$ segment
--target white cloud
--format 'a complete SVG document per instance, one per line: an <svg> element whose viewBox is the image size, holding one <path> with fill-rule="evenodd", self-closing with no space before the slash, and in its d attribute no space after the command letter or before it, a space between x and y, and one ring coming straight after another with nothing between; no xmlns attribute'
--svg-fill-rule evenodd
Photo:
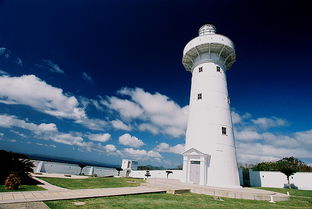
<svg viewBox="0 0 312 209"><path fill-rule="evenodd" d="M144 145L143 141L134 136L131 136L131 135L127 133L119 137L119 143L126 146L134 147L136 148Z"/></svg>
<svg viewBox="0 0 312 209"><path fill-rule="evenodd" d="M91 82L93 80L92 77L85 72L82 73L82 78L87 81Z"/></svg>
<svg viewBox="0 0 312 209"><path fill-rule="evenodd" d="M115 146L111 144L107 144L109 145L105 145L105 148L107 152L113 152L117 151L117 150Z"/></svg>
<svg viewBox="0 0 312 209"><path fill-rule="evenodd" d="M174 146L170 146L169 144L165 143L160 143L160 144L156 146L155 150L159 152L166 152L171 153L182 154L184 151L184 145L182 144L178 144Z"/></svg>
<svg viewBox="0 0 312 209"><path fill-rule="evenodd" d="M20 77L16 77L0 76L0 102L10 104L21 104L28 105L39 111L43 112L47 114L63 118L78 119L86 118L84 109L80 108L77 99L73 96L68 96L64 94L62 89L51 86L34 75L25 75Z"/></svg>
<svg viewBox="0 0 312 209"><path fill-rule="evenodd" d="M104 129L107 125L108 124L107 121L101 120L102 119L97 119L81 118L83 119L79 119L74 122L82 125L92 130L104 130Z"/></svg>
<svg viewBox="0 0 312 209"><path fill-rule="evenodd" d="M259 132L252 130L250 130L246 129L248 130L236 131L235 132L235 138L238 140L250 141L255 140L263 139L262 135L258 133Z"/></svg>
<svg viewBox="0 0 312 209"><path fill-rule="evenodd" d="M166 96L158 93L153 94L146 92L140 88L130 89L132 88L124 88L117 92L121 95L130 97L132 101L126 99L122 99L115 97L108 97L107 101L102 101L102 105L103 104L119 113L123 119L128 120L132 119L141 120L141 122L136 121L138 130L144 131L148 131L154 134L161 133L166 134L173 137L178 137L183 136L185 132L188 114L188 106L181 107L173 101Z"/></svg>
<svg viewBox="0 0 312 209"><path fill-rule="evenodd" d="M108 97L108 101L106 101L102 100L101 103L106 106L116 111L120 114L122 118L126 119L137 118L141 118L143 115L143 110L135 103L128 100L120 99L116 97Z"/></svg>
<svg viewBox="0 0 312 209"><path fill-rule="evenodd" d="M55 64L52 60L46 59L42 59L42 61L48 66L43 66L46 67L50 72L64 74L64 71L58 66L60 65ZM42 65L41 67L43 67Z"/></svg>
<svg viewBox="0 0 312 209"><path fill-rule="evenodd" d="M53 132L57 131L57 128L55 124L53 123L45 124L47 123L42 123L38 125L33 123L29 123L23 120L19 119L15 116L9 115L0 115L0 127L8 128L15 127L16 127L32 131L36 133L51 132Z"/></svg>
<svg viewBox="0 0 312 209"><path fill-rule="evenodd" d="M123 151L125 152L123 153L135 159L145 159L146 161L146 158L154 158L158 159L162 157L159 152L151 150L149 151L136 149L130 148L125 148Z"/></svg>
<svg viewBox="0 0 312 209"><path fill-rule="evenodd" d="M114 120L110 122L112 123L110 124L114 127L113 128L120 130L130 131L131 129L132 128L121 121L119 120Z"/></svg>
<svg viewBox="0 0 312 209"><path fill-rule="evenodd" d="M250 118L251 116L251 114L250 113L246 113L242 115L241 115L234 111L231 112L232 120L233 124L237 124L241 123L246 119Z"/></svg>
<svg viewBox="0 0 312 209"><path fill-rule="evenodd" d="M272 127L284 126L289 123L285 120L280 118L274 117L263 117L255 119L249 117L248 120L243 120L239 123L234 124L234 129L236 142L238 161L242 163L255 163L265 161L276 160L285 157L293 156L299 158L308 158L312 159L312 154L310 150L312 150L312 130L303 131L286 134L279 133L278 134L265 130Z"/></svg>
<svg viewBox="0 0 312 209"><path fill-rule="evenodd" d="M275 127L284 126L288 124L286 120L280 118L274 117L269 118L263 117L259 118L250 120L253 122L253 123L261 128L266 129Z"/></svg>
<svg viewBox="0 0 312 209"><path fill-rule="evenodd" d="M96 144L92 142L85 142L82 133L77 132L65 133L59 132L55 124L51 123L47 124L46 123L36 124L28 122L24 120L19 119L15 116L11 115L0 115L0 127L7 128L12 128L16 127L27 130L31 131L34 135L30 136L34 139L44 140L48 140L59 143L69 145L74 145L84 149L90 152L93 151L108 153L114 152L120 155L120 153L113 144L103 146L100 144ZM106 141L110 138L110 134L88 134L88 138L94 141L98 141L102 142Z"/></svg>
<svg viewBox="0 0 312 209"><path fill-rule="evenodd" d="M3 70L0 70L0 75L9 75L9 73Z"/></svg>
<svg viewBox="0 0 312 209"><path fill-rule="evenodd" d="M154 125L146 123L143 123L138 125L138 129L142 131L147 131L152 133L153 134L157 134L161 131Z"/></svg>
<svg viewBox="0 0 312 209"><path fill-rule="evenodd" d="M111 137L112 136L108 133L103 133L105 134L88 134L87 137L91 140L100 142L104 142L108 141Z"/></svg>

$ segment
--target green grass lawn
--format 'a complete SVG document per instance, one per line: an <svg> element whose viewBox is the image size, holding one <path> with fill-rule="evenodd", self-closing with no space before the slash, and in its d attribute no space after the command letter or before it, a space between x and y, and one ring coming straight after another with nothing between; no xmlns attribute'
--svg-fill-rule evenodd
<svg viewBox="0 0 312 209"><path fill-rule="evenodd" d="M87 199L55 201L44 202L52 209L60 209L64 208L69 209L75 208L92 209L90 208L114 209L118 208L123 209L179 209L185 209L216 208L229 209L233 208L238 209L271 209L308 208L312 208L312 198L303 198L295 197L288 201L274 203L270 203L265 201L243 200L236 199L222 198L225 201L214 200L211 196L189 193L175 195L162 193L157 194L153 194L135 195L123 196L107 197ZM75 202L84 202L86 205L78 206L74 205Z"/></svg>
<svg viewBox="0 0 312 209"><path fill-rule="evenodd" d="M69 189L83 189L102 188L106 188L127 187L131 187L138 186L141 185L139 184L144 182L145 181L141 179L125 178L117 178L109 177L105 178L101 177L82 179L71 179L55 178L41 177L39 178L50 183L51 184L61 187Z"/></svg>
<svg viewBox="0 0 312 209"><path fill-rule="evenodd" d="M44 188L34 185L20 185L18 190L6 190L4 185L0 185L0 192L15 192L30 191L36 191L45 190Z"/></svg>
<svg viewBox="0 0 312 209"><path fill-rule="evenodd" d="M255 187L259 189L272 191L281 193L286 194L288 191L290 195L299 196L312 197L312 190L300 190L294 189L278 188L273 188L259 187Z"/></svg>

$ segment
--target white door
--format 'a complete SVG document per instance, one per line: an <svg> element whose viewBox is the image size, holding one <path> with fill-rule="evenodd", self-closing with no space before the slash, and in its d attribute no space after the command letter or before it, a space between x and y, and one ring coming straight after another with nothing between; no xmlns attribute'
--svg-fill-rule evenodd
<svg viewBox="0 0 312 209"><path fill-rule="evenodd" d="M200 161L191 161L190 172L190 182L191 182L195 184L199 184L200 180Z"/></svg>

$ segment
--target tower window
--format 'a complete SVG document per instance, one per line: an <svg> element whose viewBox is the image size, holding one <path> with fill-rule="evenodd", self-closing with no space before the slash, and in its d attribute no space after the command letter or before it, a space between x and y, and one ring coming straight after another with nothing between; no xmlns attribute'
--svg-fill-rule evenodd
<svg viewBox="0 0 312 209"><path fill-rule="evenodd" d="M199 72L202 72L203 71L203 67L199 67Z"/></svg>
<svg viewBox="0 0 312 209"><path fill-rule="evenodd" d="M230 104L230 97L228 95L227 98L228 104Z"/></svg>
<svg viewBox="0 0 312 209"><path fill-rule="evenodd" d="M226 135L226 127L222 127L222 135Z"/></svg>
<svg viewBox="0 0 312 209"><path fill-rule="evenodd" d="M199 93L197 98L198 100L202 99L202 93Z"/></svg>
<svg viewBox="0 0 312 209"><path fill-rule="evenodd" d="M221 69L218 65L216 68L218 73L219 71L220 73Z"/></svg>

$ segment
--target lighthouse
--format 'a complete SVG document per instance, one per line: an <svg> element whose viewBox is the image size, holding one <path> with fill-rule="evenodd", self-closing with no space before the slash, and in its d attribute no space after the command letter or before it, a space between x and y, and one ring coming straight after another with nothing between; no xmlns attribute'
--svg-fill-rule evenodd
<svg viewBox="0 0 312 209"><path fill-rule="evenodd" d="M236 151L234 139L230 107L230 98L228 94L226 75L226 71L230 69L236 58L233 42L225 36L216 33L216 27L210 24L205 24L199 30L199 36L191 40L184 48L182 62L186 70L192 73L191 91L190 96L189 115L186 134L185 152L183 154L183 181L187 183L218 187L223 187L232 188L239 187L239 180L236 155Z"/></svg>

